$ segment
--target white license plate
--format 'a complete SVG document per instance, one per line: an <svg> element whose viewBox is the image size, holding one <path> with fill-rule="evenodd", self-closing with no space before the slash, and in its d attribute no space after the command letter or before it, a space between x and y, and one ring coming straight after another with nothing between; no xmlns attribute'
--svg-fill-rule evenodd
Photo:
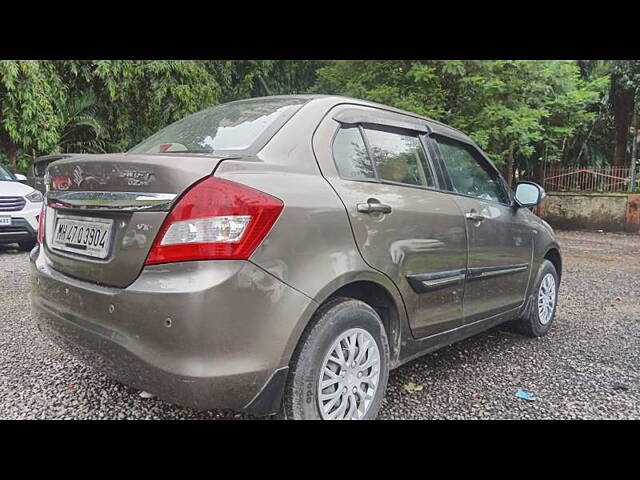
<svg viewBox="0 0 640 480"><path fill-rule="evenodd" d="M63 215L58 215L55 228L52 237L52 247L56 249L102 259L108 257L111 238L111 234L113 223L113 219L108 219L89 217L74 217Z"/></svg>
<svg viewBox="0 0 640 480"><path fill-rule="evenodd" d="M0 216L0 225L6 226L10 226L11 224L11 217L9 216Z"/></svg>

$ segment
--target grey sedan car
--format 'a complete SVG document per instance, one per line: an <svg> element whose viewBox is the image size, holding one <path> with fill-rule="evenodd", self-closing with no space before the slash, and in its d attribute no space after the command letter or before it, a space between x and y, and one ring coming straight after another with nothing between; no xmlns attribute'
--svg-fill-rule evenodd
<svg viewBox="0 0 640 480"><path fill-rule="evenodd" d="M513 193L487 156L465 134L430 119L379 104L336 96L279 96L231 102L203 110L167 127L124 154L74 156L51 164L46 171L46 203L41 218L39 246L31 254L33 277L32 301L40 329L81 358L124 383L155 394L166 401L199 409L229 408L261 415L277 414L288 419L375 419L385 392L389 371L417 357L507 321L531 337L544 335L552 325L562 267L559 247L550 226L530 211L545 194L535 183L521 182Z"/></svg>

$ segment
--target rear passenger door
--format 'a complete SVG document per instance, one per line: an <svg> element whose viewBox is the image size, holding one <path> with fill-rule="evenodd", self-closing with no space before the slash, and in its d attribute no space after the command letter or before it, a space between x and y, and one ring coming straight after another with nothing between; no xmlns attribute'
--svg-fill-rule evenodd
<svg viewBox="0 0 640 480"><path fill-rule="evenodd" d="M533 250L533 230L524 217L522 209L511 208L511 197L504 181L499 173L474 145L444 136L433 135L449 178L453 197L465 216L468 242L468 267L464 298L465 323L469 323L514 309L523 303L529 279Z"/></svg>
<svg viewBox="0 0 640 480"><path fill-rule="evenodd" d="M463 321L462 303L466 262L466 239L464 219L451 195L439 192L441 173L433 165L424 147L425 124L411 118L371 108L344 106L333 109L314 134L314 149L323 174L339 195L347 211L358 247L365 261L372 267L384 273L396 283L406 305L413 334L418 338L460 326Z"/></svg>

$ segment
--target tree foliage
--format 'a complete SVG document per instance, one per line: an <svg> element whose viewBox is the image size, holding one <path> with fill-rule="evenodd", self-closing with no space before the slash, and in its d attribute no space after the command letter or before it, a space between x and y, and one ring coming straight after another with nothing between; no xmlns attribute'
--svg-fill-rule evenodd
<svg viewBox="0 0 640 480"><path fill-rule="evenodd" d="M503 165L509 179L515 168L528 169L541 161L554 162L563 161L568 140L578 132L588 127L595 117L589 106L599 101L607 81L605 77L587 80L581 78L579 66L574 62L548 61L399 61L381 62L359 61L336 62L319 70L315 90L354 96L394 106L425 115L460 129L471 136L499 165Z"/></svg>
<svg viewBox="0 0 640 480"><path fill-rule="evenodd" d="M30 61L6 61L0 61L0 148L14 167L17 163L18 151L47 151L54 148L58 139L61 125L60 119L56 112L55 104L63 98L64 87L50 62Z"/></svg>
<svg viewBox="0 0 640 480"><path fill-rule="evenodd" d="M624 163L629 154L631 115L639 103L640 61L476 61L466 60L318 61L284 60L160 61L66 60L62 61L0 61L0 156L4 155L10 163L24 168L33 156L60 151L94 152L126 150L159 129L188 114L218 103L256 96L301 93L340 94L390 105L442 121L467 133L502 167L509 178L534 171L549 163L580 164Z"/></svg>

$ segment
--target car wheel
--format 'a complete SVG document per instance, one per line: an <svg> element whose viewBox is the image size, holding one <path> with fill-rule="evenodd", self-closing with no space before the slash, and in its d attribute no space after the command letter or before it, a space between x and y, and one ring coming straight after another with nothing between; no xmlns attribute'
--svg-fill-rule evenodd
<svg viewBox="0 0 640 480"><path fill-rule="evenodd" d="M30 251L34 248L36 244L36 240L30 240L32 241L19 242L19 246L22 251Z"/></svg>
<svg viewBox="0 0 640 480"><path fill-rule="evenodd" d="M321 307L315 315L313 325L301 341L294 354L287 383L280 417L288 419L375 419L382 402L388 379L389 350L387 336L382 321L374 309L362 301L346 298L336 298Z"/></svg>
<svg viewBox="0 0 640 480"><path fill-rule="evenodd" d="M533 337L540 337L546 334L550 329L554 319L557 305L558 286L559 284L557 272L553 264L547 260L542 261L536 280L532 301L524 314L516 321L514 326L523 334Z"/></svg>

